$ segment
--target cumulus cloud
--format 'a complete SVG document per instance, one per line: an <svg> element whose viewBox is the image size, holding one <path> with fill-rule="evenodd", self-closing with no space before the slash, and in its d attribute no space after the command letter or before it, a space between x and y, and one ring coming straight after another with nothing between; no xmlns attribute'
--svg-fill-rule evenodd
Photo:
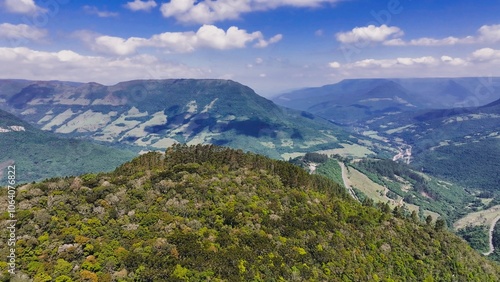
<svg viewBox="0 0 500 282"><path fill-rule="evenodd" d="M225 20L239 18L241 14L256 11L261 11L273 9L284 6L299 7L317 7L323 4L335 3L341 0L276 0L272 1L256 0L204 0L200 1L190 0L171 0L170 2L162 4L160 9L164 17L173 17L181 22L207 24Z"/></svg>
<svg viewBox="0 0 500 282"><path fill-rule="evenodd" d="M48 34L46 30L30 26L23 24L14 25L9 23L2 23L0 26L0 38L15 39L21 39L23 38L31 40L39 40L43 38Z"/></svg>
<svg viewBox="0 0 500 282"><path fill-rule="evenodd" d="M383 44L389 46L442 46L464 44L491 43L500 42L500 25L484 25L478 29L476 36L469 35L461 38L452 36L438 39L426 37L415 39L408 41L398 38L393 39L384 41Z"/></svg>
<svg viewBox="0 0 500 282"><path fill-rule="evenodd" d="M129 2L124 6L127 8L133 11L149 11L154 8L157 7L157 3L153 0L144 1L140 0L134 0L133 2Z"/></svg>
<svg viewBox="0 0 500 282"><path fill-rule="evenodd" d="M341 64L339 62L333 61L335 62L331 62L328 64L330 68L337 69L341 67Z"/></svg>
<svg viewBox="0 0 500 282"><path fill-rule="evenodd" d="M451 37L452 36L440 39L429 38L427 37L405 41L399 38L386 41L382 44L389 46L441 46L461 44L468 44L476 42L473 36L468 36L463 38Z"/></svg>
<svg viewBox="0 0 500 282"><path fill-rule="evenodd" d="M370 25L365 27L357 27L348 32L340 32L336 34L336 39L340 42L346 44L372 42L381 42L385 41L389 38L398 37L404 35L403 31L399 28L394 26L391 27L386 25L382 25L378 27L374 25Z"/></svg>
<svg viewBox="0 0 500 282"><path fill-rule="evenodd" d="M253 46L259 48L264 48L270 45L271 44L277 43L277 42L281 41L283 37L282 34L278 34L274 36L273 37L266 41L265 39L261 38L260 37L259 41Z"/></svg>
<svg viewBox="0 0 500 282"><path fill-rule="evenodd" d="M454 66L465 66L468 64L467 61L461 58L455 58L448 56L444 55L446 56L441 56L441 61L444 63Z"/></svg>
<svg viewBox="0 0 500 282"><path fill-rule="evenodd" d="M32 14L38 12L44 11L45 10L39 7L35 4L34 0L4 0L4 6L8 12L22 14Z"/></svg>
<svg viewBox="0 0 500 282"><path fill-rule="evenodd" d="M341 64L335 61L328 64L331 69L335 69L335 72L340 73L347 71L353 71L349 74L358 76L362 74L373 73L376 77L378 72L390 74L397 78L402 73L417 75L424 74L430 76L434 75L441 76L448 74L457 76L462 75L470 76L470 74L479 75L497 73L500 65L500 50L489 48L482 48L473 52L468 56L462 58L445 55L438 57L431 56L413 57L404 57L377 59L369 58L345 64ZM466 66L468 68L456 68Z"/></svg>
<svg viewBox="0 0 500 282"><path fill-rule="evenodd" d="M414 67L437 66L441 61L431 56L425 56L416 58L408 57L401 57L389 59L365 59L354 62L349 64L341 65L337 62L333 62L329 64L330 67L338 69L339 68L350 69L357 68L355 69L365 68L380 69L395 68L393 69L399 68Z"/></svg>
<svg viewBox="0 0 500 282"><path fill-rule="evenodd" d="M146 40L141 38L137 38L133 37L128 39L124 39L119 37L105 36L100 36L95 39L93 46L94 50L106 53L110 53L118 55L126 55L134 53L138 47L146 45Z"/></svg>
<svg viewBox="0 0 500 282"><path fill-rule="evenodd" d="M96 15L99 17L104 18L113 17L117 17L119 14L116 12L102 11L97 8L98 7L85 5L83 8L85 12L92 15Z"/></svg>
<svg viewBox="0 0 500 282"><path fill-rule="evenodd" d="M500 42L500 24L496 25L483 25L478 31L479 35L478 36L479 40L483 42L489 42L491 43Z"/></svg>
<svg viewBox="0 0 500 282"><path fill-rule="evenodd" d="M500 59L500 50L496 50L491 48L483 48L478 50L477 50L472 53L472 58L477 61L487 61L496 60Z"/></svg>
<svg viewBox="0 0 500 282"><path fill-rule="evenodd" d="M485 76L498 75L500 67L500 50L496 50L489 48L483 48L462 57L456 57L445 54L440 56L395 57L383 58L368 58L344 64L337 64L333 62L328 65L330 71L326 72L329 76L338 79L354 77L363 78L371 78L376 77L380 78L409 77L454 77L477 76Z"/></svg>
<svg viewBox="0 0 500 282"><path fill-rule="evenodd" d="M155 57L150 55L141 55L129 57L111 58L99 56L88 56L82 55L70 50L64 50L56 52L49 52L33 50L25 47L10 48L0 47L0 77L5 78L19 78L43 80L95 81L100 83L111 84L126 80L139 79L190 78L201 78L210 76L210 72L206 70L196 68L192 68L182 64L162 61ZM16 68L11 67L15 62Z"/></svg>
<svg viewBox="0 0 500 282"><path fill-rule="evenodd" d="M80 38L90 46L93 50L116 55L127 55L135 53L138 48L145 47L164 48L167 52L182 53L192 52L200 48L209 48L221 50L243 48L255 41L254 47L264 47L277 42L283 38L281 34L275 35L267 41L260 31L250 33L243 29L233 26L227 29L226 31L213 25L202 25L196 32L192 31L182 32L167 32L154 35L149 38L132 37L127 39L110 36L100 36L85 32L76 33Z"/></svg>

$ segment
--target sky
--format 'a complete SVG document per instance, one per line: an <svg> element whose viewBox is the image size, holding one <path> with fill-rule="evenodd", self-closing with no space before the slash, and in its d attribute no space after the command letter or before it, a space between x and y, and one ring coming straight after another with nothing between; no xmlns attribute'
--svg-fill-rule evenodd
<svg viewBox="0 0 500 282"><path fill-rule="evenodd" d="M230 79L247 85L261 95L268 97L295 89L331 84L348 78L500 76L500 0L376 0L138 0L121 1L101 0L82 1L72 0L0 0L0 78L94 82L110 85L123 81L137 79L192 78Z"/></svg>

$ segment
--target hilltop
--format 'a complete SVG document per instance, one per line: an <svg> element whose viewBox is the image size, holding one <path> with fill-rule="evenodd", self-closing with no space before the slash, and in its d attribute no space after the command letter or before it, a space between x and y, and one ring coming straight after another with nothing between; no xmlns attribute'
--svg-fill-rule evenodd
<svg viewBox="0 0 500 282"><path fill-rule="evenodd" d="M124 164L111 173L90 174L74 177L54 179L17 188L19 206L24 206L18 213L17 231L20 235L16 245L20 272L38 280L74 281L78 280L109 281L116 279L124 281L197 281L202 280L225 281L320 281L324 280L363 281L396 281L409 279L419 281L446 281L453 280L498 281L500 267L477 254L462 240L444 229L443 220L435 224L423 223L414 217L407 218L397 210L392 211L387 205L363 206L350 198L341 186L321 176L311 175L292 164L249 153L213 146L195 146L175 145L164 153L148 153ZM6 245L2 245L1 254L6 255Z"/></svg>

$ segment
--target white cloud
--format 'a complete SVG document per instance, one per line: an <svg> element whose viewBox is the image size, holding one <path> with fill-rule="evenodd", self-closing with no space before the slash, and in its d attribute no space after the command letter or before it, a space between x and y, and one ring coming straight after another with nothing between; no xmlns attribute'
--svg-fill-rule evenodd
<svg viewBox="0 0 500 282"><path fill-rule="evenodd" d="M456 57L447 55L437 56L407 57L393 57L377 59L373 58L369 58L341 65L337 68L335 62L329 64L329 71L322 71L332 78L339 79L356 77L359 78L389 78L402 77L459 77L482 76L496 76L500 75L500 50L496 50L489 48L484 48L476 51L468 56L460 57Z"/></svg>
<svg viewBox="0 0 500 282"><path fill-rule="evenodd" d="M33 27L23 24L14 25L9 23L4 23L0 25L0 38L15 39L19 39L23 38L31 40L39 40L47 35L47 30Z"/></svg>
<svg viewBox="0 0 500 282"><path fill-rule="evenodd" d="M331 62L328 64L330 68L337 69L341 67L341 64L339 62L333 61L335 62Z"/></svg>
<svg viewBox="0 0 500 282"><path fill-rule="evenodd" d="M95 15L102 18L113 17L117 17L119 14L117 12L101 11L96 7L95 6L91 6L85 5L83 8L88 14Z"/></svg>
<svg viewBox="0 0 500 282"><path fill-rule="evenodd" d="M347 64L343 66L348 69L357 68L396 68L414 66L434 66L438 65L440 61L431 56L426 56L422 57L413 58L409 57L401 57L393 59L366 59ZM341 64L338 64L339 69Z"/></svg>
<svg viewBox="0 0 500 282"><path fill-rule="evenodd" d="M453 37L449 37L440 39L428 38L427 37L416 39L411 40L407 42L399 38L386 41L382 44L389 46L441 46L461 44L465 44L474 43L475 39L471 36L469 36L462 38Z"/></svg>
<svg viewBox="0 0 500 282"><path fill-rule="evenodd" d="M157 3L153 0L144 1L140 0L134 0L133 2L129 2L124 6L127 8L133 11L149 11L154 8L157 7Z"/></svg>
<svg viewBox="0 0 500 282"><path fill-rule="evenodd" d="M160 9L164 17L173 17L182 22L206 24L229 19L235 19L239 18L241 14L256 11L261 11L273 9L284 6L299 7L317 7L323 4L339 2L341 0L276 0L272 1L262 0L204 0L200 1L190 0L171 0L170 2L162 4Z"/></svg>
<svg viewBox="0 0 500 282"><path fill-rule="evenodd" d="M106 53L110 53L118 55L128 55L134 53L138 47L145 45L146 41L141 38L137 38L133 37L125 40L125 39L119 37L105 36L100 36L95 38L94 50Z"/></svg>
<svg viewBox="0 0 500 282"><path fill-rule="evenodd" d="M483 25L478 31L479 35L478 38L482 41L491 43L500 42L500 24L496 25L492 25L488 26L489 25Z"/></svg>
<svg viewBox="0 0 500 282"><path fill-rule="evenodd" d="M345 44L356 43L382 42L392 37L398 37L403 35L403 31L399 28L394 26L390 27L386 25L382 25L378 27L373 25L370 25L365 27L357 27L348 32L340 32L336 34L336 39L340 42Z"/></svg>
<svg viewBox="0 0 500 282"><path fill-rule="evenodd" d="M34 0L5 0L4 5L7 11L14 13L25 14L35 14L33 13L44 11L44 10L39 7L35 4Z"/></svg>
<svg viewBox="0 0 500 282"><path fill-rule="evenodd" d="M401 38L397 38L389 40L384 41L383 44L389 46L448 46L462 44L470 44L489 43L493 43L500 42L500 25L484 25L478 29L476 36L467 36L460 38L452 36L438 39L426 37L415 39L409 41L405 41Z"/></svg>
<svg viewBox="0 0 500 282"><path fill-rule="evenodd" d="M464 66L468 64L467 61L461 58L455 58L448 56L442 56L441 59L441 61L447 64L449 64L453 66Z"/></svg>
<svg viewBox="0 0 500 282"><path fill-rule="evenodd" d="M472 58L477 61L488 61L500 59L500 50L496 50L491 48L484 48L477 50L472 53Z"/></svg>
<svg viewBox="0 0 500 282"><path fill-rule="evenodd" d="M254 46L254 47L263 48L267 47L268 45L276 43L282 40L283 37L282 34L278 34L274 36L273 37L266 41L265 39L261 38Z"/></svg>
<svg viewBox="0 0 500 282"><path fill-rule="evenodd" d="M335 77L350 77L354 76L359 77L423 77L462 76L500 75L498 71L500 68L500 50L496 50L491 48L482 48L473 52L468 56L460 58L447 55L443 55L439 57L430 56L414 57L405 57L387 58L379 59L369 58L345 64L341 64L335 61L328 64L329 67L334 70Z"/></svg>
<svg viewBox="0 0 500 282"><path fill-rule="evenodd" d="M191 68L185 65L171 62L164 62L153 56L149 55L141 55L129 57L113 58L108 58L100 56L88 56L82 55L70 50L64 50L57 52L50 52L38 51L23 47L13 48L0 47L0 77L5 78L20 78L42 80L48 80L91 81L107 84L113 84L122 81L136 79L192 78L203 78L211 76L210 71L196 68ZM11 67L15 62L16 68Z"/></svg>
<svg viewBox="0 0 500 282"><path fill-rule="evenodd" d="M87 32L80 32L75 35L88 44L92 49L96 51L118 55L127 55L135 53L139 47L151 47L164 49L168 52L183 53L192 52L200 48L209 48L221 50L240 48L244 48L250 43L255 42L254 47L265 47L281 40L282 36L279 34L267 40L260 31L249 33L245 30L234 26L224 30L212 25L202 25L196 32L192 31L182 32L167 32L155 35L149 38L132 37L127 39L109 36L100 36Z"/></svg>

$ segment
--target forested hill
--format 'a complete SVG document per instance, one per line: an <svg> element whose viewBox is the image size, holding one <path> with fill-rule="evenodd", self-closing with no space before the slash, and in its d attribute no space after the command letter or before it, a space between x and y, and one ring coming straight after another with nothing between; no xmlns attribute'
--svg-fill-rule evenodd
<svg viewBox="0 0 500 282"><path fill-rule="evenodd" d="M214 146L194 146L176 145L163 154L149 153L119 167L112 173L83 175L79 177L58 178L17 188L18 213L16 253L18 257L18 272L38 281L453 281L498 281L500 267L472 250L466 243L446 230L440 221L436 224L419 222L415 217L407 218L383 204L378 207L363 206L351 199L339 185L318 175L310 175L303 170L287 162L272 160L262 156ZM1 257L7 257L7 245L3 244L0 250ZM6 215L2 213L1 228L5 231ZM6 240L7 233L2 231L2 241ZM0 196L6 197L6 191L2 188ZM10 279L3 273L4 282ZM3 270L7 264L0 262Z"/></svg>
<svg viewBox="0 0 500 282"><path fill-rule="evenodd" d="M26 122L7 112L0 110L0 176L5 168L2 164L16 164L19 172L18 181L24 183L39 180L50 177L58 176L75 175L88 172L111 171L123 162L130 160L138 154L123 148L112 148L84 140L64 138L53 133L37 129ZM0 185L7 185L7 177L0 177Z"/></svg>

